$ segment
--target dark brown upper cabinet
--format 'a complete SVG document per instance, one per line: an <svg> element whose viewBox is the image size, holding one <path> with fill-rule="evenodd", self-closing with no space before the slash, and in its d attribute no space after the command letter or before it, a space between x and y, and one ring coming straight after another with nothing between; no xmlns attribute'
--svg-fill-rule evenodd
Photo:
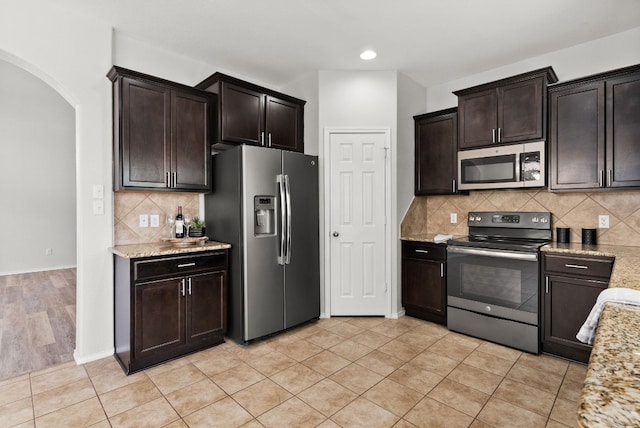
<svg viewBox="0 0 640 428"><path fill-rule="evenodd" d="M549 88L550 135L549 140L550 151L549 158L550 165L549 182L550 189L559 191L587 189L592 190L617 189L640 189L640 95L640 64L622 69L561 83Z"/></svg>
<svg viewBox="0 0 640 428"><path fill-rule="evenodd" d="M415 195L458 194L457 183L457 129L457 107L430 113L414 116L415 130Z"/></svg>
<svg viewBox="0 0 640 428"><path fill-rule="evenodd" d="M114 66L107 75L113 83L114 190L153 190L211 192L211 138L213 122L213 112L216 106L215 95L151 76Z"/></svg>
<svg viewBox="0 0 640 428"><path fill-rule="evenodd" d="M541 69L493 82L453 92L458 96L458 127L459 149L466 149L493 145L546 139L546 103L547 85L559 81L552 67L547 67Z"/></svg>
<svg viewBox="0 0 640 428"><path fill-rule="evenodd" d="M215 137L217 143L249 144L300 152L304 152L304 109L305 101L220 73L215 73L195 87L218 94L218 108L217 129Z"/></svg>

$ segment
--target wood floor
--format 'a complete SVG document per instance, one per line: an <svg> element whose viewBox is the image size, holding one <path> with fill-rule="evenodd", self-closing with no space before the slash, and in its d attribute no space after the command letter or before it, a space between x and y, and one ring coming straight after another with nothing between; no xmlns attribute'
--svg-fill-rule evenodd
<svg viewBox="0 0 640 428"><path fill-rule="evenodd" d="M61 269L49 271L5 276L0 276L0 380L26 373L73 360L73 352L75 348L76 269Z"/></svg>

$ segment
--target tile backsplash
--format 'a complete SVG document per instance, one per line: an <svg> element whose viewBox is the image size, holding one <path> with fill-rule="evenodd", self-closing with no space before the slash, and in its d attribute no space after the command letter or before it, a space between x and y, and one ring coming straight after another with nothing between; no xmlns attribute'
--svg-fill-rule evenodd
<svg viewBox="0 0 640 428"><path fill-rule="evenodd" d="M466 235L468 231L467 217L470 211L548 211L552 213L553 238L555 241L555 227L571 227L571 242L581 242L581 228L597 228L599 215L610 215L610 229L598 229L597 243L633 246L640 246L640 191L624 191L552 193L545 190L501 190L499 191L473 191L468 195L434 196L425 196L415 197L401 224L401 236L421 235L434 236L439 233L445 234ZM450 213L457 213L458 223L450 224Z"/></svg>
<svg viewBox="0 0 640 428"><path fill-rule="evenodd" d="M114 245L121 245L157 242L174 235L167 221L168 218L175 218L178 206L182 206L184 216L192 218L199 213L199 194L195 193L120 191L114 193ZM159 214L159 227L139 227L139 218L140 214Z"/></svg>

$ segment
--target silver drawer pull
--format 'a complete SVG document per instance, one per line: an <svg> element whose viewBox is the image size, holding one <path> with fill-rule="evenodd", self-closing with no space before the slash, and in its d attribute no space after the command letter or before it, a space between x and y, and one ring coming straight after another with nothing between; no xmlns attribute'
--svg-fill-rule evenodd
<svg viewBox="0 0 640 428"><path fill-rule="evenodd" d="M180 264L176 267L181 268L195 266L196 264L195 262L191 262L191 263Z"/></svg>
<svg viewBox="0 0 640 428"><path fill-rule="evenodd" d="M569 264L565 264L565 267L569 268L584 269L588 269L588 266L581 265Z"/></svg>
<svg viewBox="0 0 640 428"><path fill-rule="evenodd" d="M422 253L427 254L430 252L427 250L419 249L415 249L416 254L417 253Z"/></svg>

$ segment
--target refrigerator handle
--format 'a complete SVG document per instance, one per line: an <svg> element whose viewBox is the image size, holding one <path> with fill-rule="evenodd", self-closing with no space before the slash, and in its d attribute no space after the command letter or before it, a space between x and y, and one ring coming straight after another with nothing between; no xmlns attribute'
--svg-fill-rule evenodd
<svg viewBox="0 0 640 428"><path fill-rule="evenodd" d="M286 217L285 184L284 177L281 173L276 176L276 182L278 185L278 198L280 205L280 225L279 236L280 240L279 244L278 263L280 266L285 264L285 250Z"/></svg>
<svg viewBox="0 0 640 428"><path fill-rule="evenodd" d="M291 257L291 245L292 241L291 236L291 220L292 216L291 205L291 197L289 177L288 175L284 175L284 179L286 195L286 232L285 263L290 265Z"/></svg>

